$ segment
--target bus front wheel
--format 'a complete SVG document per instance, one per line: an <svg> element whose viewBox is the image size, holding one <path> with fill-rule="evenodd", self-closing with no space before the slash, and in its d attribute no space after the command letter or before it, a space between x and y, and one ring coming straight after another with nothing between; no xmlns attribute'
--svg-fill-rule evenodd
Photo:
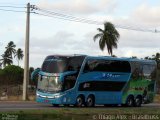
<svg viewBox="0 0 160 120"><path fill-rule="evenodd" d="M84 104L84 97L80 95L80 96L77 97L75 106L80 107Z"/></svg>

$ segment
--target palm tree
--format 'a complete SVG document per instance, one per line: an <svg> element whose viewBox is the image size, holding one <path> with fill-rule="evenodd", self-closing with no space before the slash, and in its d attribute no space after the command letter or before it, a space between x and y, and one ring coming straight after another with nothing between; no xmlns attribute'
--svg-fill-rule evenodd
<svg viewBox="0 0 160 120"><path fill-rule="evenodd" d="M4 65L2 66L5 67L7 65L11 65L13 62L11 57L5 50L5 53L0 56L2 56L2 60L1 58L0 61L2 61L2 63L0 63Z"/></svg>
<svg viewBox="0 0 160 120"><path fill-rule="evenodd" d="M0 69L2 69L2 63L0 63Z"/></svg>
<svg viewBox="0 0 160 120"><path fill-rule="evenodd" d="M22 49L19 48L16 52L14 57L17 57L18 65L19 67L19 60L22 60L24 55L23 56L23 52Z"/></svg>
<svg viewBox="0 0 160 120"><path fill-rule="evenodd" d="M157 62L160 61L160 53L156 53L155 55L152 55L152 60L156 60Z"/></svg>
<svg viewBox="0 0 160 120"><path fill-rule="evenodd" d="M135 59L137 58L137 56L133 56L130 58Z"/></svg>
<svg viewBox="0 0 160 120"><path fill-rule="evenodd" d="M148 60L149 58L149 56L147 56L143 59Z"/></svg>
<svg viewBox="0 0 160 120"><path fill-rule="evenodd" d="M16 50L15 49L16 46L13 41L10 41L7 46L6 48L5 46L7 54L11 56L12 59L12 54L15 54Z"/></svg>
<svg viewBox="0 0 160 120"><path fill-rule="evenodd" d="M103 51L105 47L107 47L108 53L112 55L113 51L113 48L117 48L117 43L120 36L118 32L115 28L113 24L109 22L105 22L104 25L104 30L103 30L100 28L96 29L100 32L99 33L95 35L93 39L94 39L95 42L97 38L98 40L99 38L99 46L102 51Z"/></svg>
<svg viewBox="0 0 160 120"><path fill-rule="evenodd" d="M155 58L155 59L158 63L160 59L160 53L156 53Z"/></svg>
<svg viewBox="0 0 160 120"><path fill-rule="evenodd" d="M118 57L116 55L112 55L112 57Z"/></svg>

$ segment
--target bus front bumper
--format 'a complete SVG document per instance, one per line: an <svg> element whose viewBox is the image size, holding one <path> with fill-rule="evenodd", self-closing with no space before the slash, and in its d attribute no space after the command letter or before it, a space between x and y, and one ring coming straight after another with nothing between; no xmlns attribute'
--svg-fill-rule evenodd
<svg viewBox="0 0 160 120"><path fill-rule="evenodd" d="M42 95L37 93L36 100L37 102L42 103L55 104L61 104L65 103L65 97L64 99L63 95L56 95L52 96L48 95Z"/></svg>

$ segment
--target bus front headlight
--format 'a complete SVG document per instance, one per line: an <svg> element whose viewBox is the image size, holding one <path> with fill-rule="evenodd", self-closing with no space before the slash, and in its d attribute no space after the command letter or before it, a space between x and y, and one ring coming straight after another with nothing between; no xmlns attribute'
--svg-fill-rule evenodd
<svg viewBox="0 0 160 120"><path fill-rule="evenodd" d="M36 93L37 96L40 96L38 95L40 94Z"/></svg>
<svg viewBox="0 0 160 120"><path fill-rule="evenodd" d="M55 98L57 98L61 97L61 95L55 95Z"/></svg>

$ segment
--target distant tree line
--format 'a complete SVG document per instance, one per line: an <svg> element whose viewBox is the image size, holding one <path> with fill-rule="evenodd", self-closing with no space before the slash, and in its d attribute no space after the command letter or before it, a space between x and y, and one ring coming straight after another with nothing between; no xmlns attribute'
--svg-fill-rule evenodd
<svg viewBox="0 0 160 120"><path fill-rule="evenodd" d="M4 84L2 85L16 84L14 85L18 84L22 84L23 82L23 73L24 69L20 67L19 62L21 60L23 60L23 56L24 56L23 52L21 48L16 49L16 46L13 41L10 41L5 48L5 50L3 54L1 56L2 58L0 60L0 85ZM30 67L29 73L33 72L34 70L34 68L32 67ZM13 64L13 60L16 59L18 64L16 65ZM31 81L29 81L30 84L35 84ZM3 70L2 68L3 66Z"/></svg>
<svg viewBox="0 0 160 120"><path fill-rule="evenodd" d="M19 65L19 61L22 60L24 55L23 56L23 52L21 48L18 48L16 51L16 46L13 41L10 41L6 47L5 46L5 50L3 54L1 55L2 59L0 59L0 65L2 66L3 64L3 68L4 68L9 65L12 65L13 63L13 58L16 58L18 63L18 67Z"/></svg>

